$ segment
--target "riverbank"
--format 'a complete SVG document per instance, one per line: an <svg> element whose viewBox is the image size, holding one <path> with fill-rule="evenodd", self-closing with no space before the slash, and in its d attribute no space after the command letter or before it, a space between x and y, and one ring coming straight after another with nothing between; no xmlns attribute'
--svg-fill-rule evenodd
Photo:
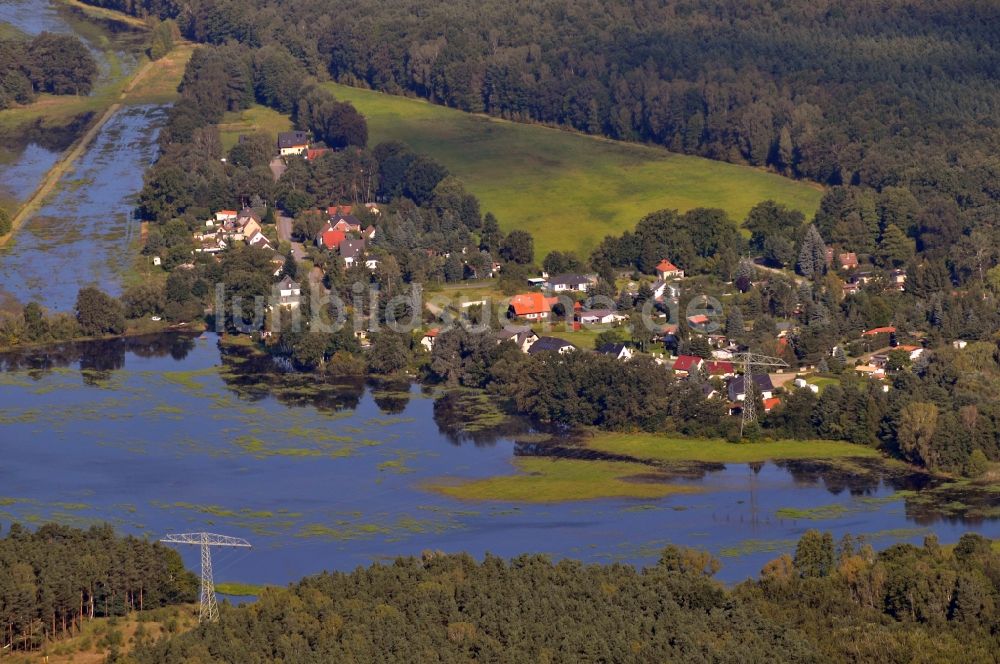
<svg viewBox="0 0 1000 664"><path fill-rule="evenodd" d="M194 45L183 41L159 61L146 61L131 75L112 82L102 92L86 97L43 95L32 104L0 112L0 127L9 132L17 132L19 127L39 123L57 126L87 113L99 114L86 130L60 157L42 179L34 191L11 216L12 222L10 233L0 236L0 247L6 245L53 191L79 158L90 146L103 127L123 106L143 104L166 104L174 99L186 64L194 50Z"/></svg>

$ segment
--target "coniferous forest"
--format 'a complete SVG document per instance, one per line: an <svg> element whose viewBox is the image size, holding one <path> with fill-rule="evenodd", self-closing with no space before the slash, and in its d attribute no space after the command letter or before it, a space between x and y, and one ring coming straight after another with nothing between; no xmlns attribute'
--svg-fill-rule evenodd
<svg viewBox="0 0 1000 664"><path fill-rule="evenodd" d="M945 550L931 537L923 546L897 545L879 553L849 537L835 544L830 535L809 530L798 543L794 556L784 555L765 566L760 578L727 589L711 578L720 563L704 552L667 546L656 565L641 570L625 564L585 565L568 559L555 563L543 556L528 555L507 561L489 555L480 563L466 555L426 554L344 573L328 573L306 579L288 589L267 590L255 605L223 611L221 621L135 654L136 664L171 664L292 662L303 664L338 662L540 662L574 664L580 662L993 662L1000 651L996 604L1000 598L1000 557L981 536L965 535L952 550Z"/></svg>

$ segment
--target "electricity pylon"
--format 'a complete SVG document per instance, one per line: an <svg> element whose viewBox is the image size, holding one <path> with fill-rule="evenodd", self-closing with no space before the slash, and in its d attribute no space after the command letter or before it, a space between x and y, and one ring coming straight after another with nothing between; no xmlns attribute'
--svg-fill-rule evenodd
<svg viewBox="0 0 1000 664"><path fill-rule="evenodd" d="M754 397L754 391L756 387L753 381L753 371L754 367L763 368L786 368L790 365L782 359L755 353L746 352L733 354L733 361L743 364L744 398L741 410L742 414L740 434L742 438L747 427L757 420L756 404Z"/></svg>
<svg viewBox="0 0 1000 664"><path fill-rule="evenodd" d="M197 545L201 546L201 579L200 594L199 623L212 622L217 622L219 617L217 601L214 584L211 553L211 546L251 548L250 543L245 539L203 532L193 533L167 534L160 541L164 543Z"/></svg>

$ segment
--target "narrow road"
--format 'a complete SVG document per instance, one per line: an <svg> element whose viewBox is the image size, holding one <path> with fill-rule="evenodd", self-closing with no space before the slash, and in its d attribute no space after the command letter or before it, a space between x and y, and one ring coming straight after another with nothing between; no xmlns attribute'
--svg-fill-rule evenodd
<svg viewBox="0 0 1000 664"><path fill-rule="evenodd" d="M279 156L272 159L269 165L274 181L278 181L281 177L287 168L283 158Z"/></svg>
<svg viewBox="0 0 1000 664"><path fill-rule="evenodd" d="M291 251L293 256L297 261L301 261L307 258L308 256L302 243L298 242L292 241L292 226L293 220L286 216L278 214L277 225L278 237L280 241L285 241L291 243Z"/></svg>

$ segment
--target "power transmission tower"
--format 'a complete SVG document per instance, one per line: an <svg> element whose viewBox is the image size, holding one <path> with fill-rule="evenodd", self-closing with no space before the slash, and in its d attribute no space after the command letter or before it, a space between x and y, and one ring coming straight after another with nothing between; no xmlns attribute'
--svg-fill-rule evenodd
<svg viewBox="0 0 1000 664"><path fill-rule="evenodd" d="M199 623L212 622L217 622L219 617L213 575L211 551L211 547L230 547L251 548L250 543L245 539L203 532L193 533L169 534L159 540L164 543L198 545L201 549L201 574Z"/></svg>
<svg viewBox="0 0 1000 664"><path fill-rule="evenodd" d="M733 361L743 364L744 398L741 410L742 414L740 434L742 438L746 429L758 419L754 393L756 386L753 380L753 368L786 368L790 365L782 359L755 353L747 352L734 354Z"/></svg>

